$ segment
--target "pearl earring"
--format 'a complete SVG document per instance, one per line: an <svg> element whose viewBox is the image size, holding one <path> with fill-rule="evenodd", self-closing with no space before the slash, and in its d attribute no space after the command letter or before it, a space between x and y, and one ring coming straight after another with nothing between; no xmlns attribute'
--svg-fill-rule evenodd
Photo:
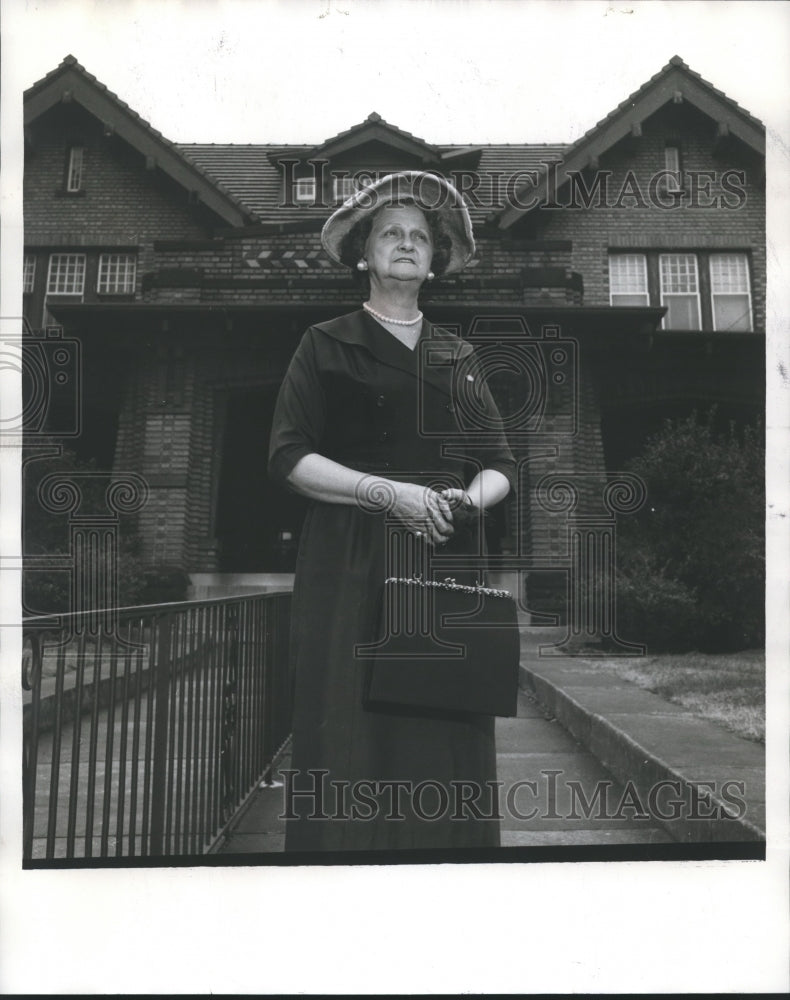
<svg viewBox="0 0 790 1000"><path fill-rule="evenodd" d="M432 281L435 277L435 276L434 272L430 271L427 274L427 279L428 281Z"/></svg>
<svg viewBox="0 0 790 1000"><path fill-rule="evenodd" d="M359 271L368 271L368 264L364 259L360 259L356 266Z"/></svg>

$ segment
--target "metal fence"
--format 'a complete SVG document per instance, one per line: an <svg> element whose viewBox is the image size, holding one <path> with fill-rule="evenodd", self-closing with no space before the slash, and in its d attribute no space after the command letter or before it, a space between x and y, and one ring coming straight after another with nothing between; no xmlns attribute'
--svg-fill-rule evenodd
<svg viewBox="0 0 790 1000"><path fill-rule="evenodd" d="M34 619L24 622L25 650L22 673L24 693L24 859L161 856L205 853L215 843L240 805L265 774L291 730L291 684L288 668L290 593L265 594Z"/></svg>

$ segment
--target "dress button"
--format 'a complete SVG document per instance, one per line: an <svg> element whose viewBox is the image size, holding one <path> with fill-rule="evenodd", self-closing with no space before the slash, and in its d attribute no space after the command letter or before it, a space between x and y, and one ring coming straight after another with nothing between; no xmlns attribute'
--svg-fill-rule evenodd
<svg viewBox="0 0 790 1000"><path fill-rule="evenodd" d="M452 413L455 411L455 407L453 403L447 403L446 406L447 411Z"/></svg>
<svg viewBox="0 0 790 1000"><path fill-rule="evenodd" d="M381 441L386 441L388 438L388 433L386 430L381 433L380 438Z"/></svg>
<svg viewBox="0 0 790 1000"><path fill-rule="evenodd" d="M377 398L376 405L380 408L384 406L385 400L385 396L380 394Z"/></svg>

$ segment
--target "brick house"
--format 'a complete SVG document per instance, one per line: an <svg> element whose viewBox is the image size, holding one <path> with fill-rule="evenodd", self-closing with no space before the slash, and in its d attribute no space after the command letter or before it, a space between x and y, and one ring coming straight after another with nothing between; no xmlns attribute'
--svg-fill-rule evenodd
<svg viewBox="0 0 790 1000"><path fill-rule="evenodd" d="M302 503L274 489L265 476L267 439L277 387L304 328L360 305L354 278L323 255L318 234L329 212L366 176L404 168L445 173L466 193L480 250L472 267L430 286L423 303L427 317L467 336L505 344L516 364L493 379L504 414L524 417L530 432L512 436L521 467L520 494L499 511L491 529L494 552L530 562L532 584L549 579L567 556L566 514L546 509L534 486L547 473L580 478L617 471L664 418L717 404L722 419L753 421L763 410L765 303L764 126L676 58L572 145L433 145L373 115L317 146L172 144L69 57L25 93L25 316L34 331L56 324L82 344L83 431L70 445L108 469L138 472L149 483L150 499L138 516L138 531L151 564L179 564L191 574L196 595L255 586L292 570ZM593 513L596 499L582 498Z"/></svg>

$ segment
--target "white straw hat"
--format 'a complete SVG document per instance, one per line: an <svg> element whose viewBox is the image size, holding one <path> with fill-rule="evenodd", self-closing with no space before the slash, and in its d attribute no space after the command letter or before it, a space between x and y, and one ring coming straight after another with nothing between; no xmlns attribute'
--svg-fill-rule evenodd
<svg viewBox="0 0 790 1000"><path fill-rule="evenodd" d="M451 242L450 260L442 273L448 274L460 271L474 255L475 247L470 216L462 195L444 177L420 171L408 171L388 175L357 191L332 214L323 227L321 238L324 249L334 261L353 267L357 263L341 257L343 240L357 222L378 209L386 206L412 202L425 211L438 212Z"/></svg>

